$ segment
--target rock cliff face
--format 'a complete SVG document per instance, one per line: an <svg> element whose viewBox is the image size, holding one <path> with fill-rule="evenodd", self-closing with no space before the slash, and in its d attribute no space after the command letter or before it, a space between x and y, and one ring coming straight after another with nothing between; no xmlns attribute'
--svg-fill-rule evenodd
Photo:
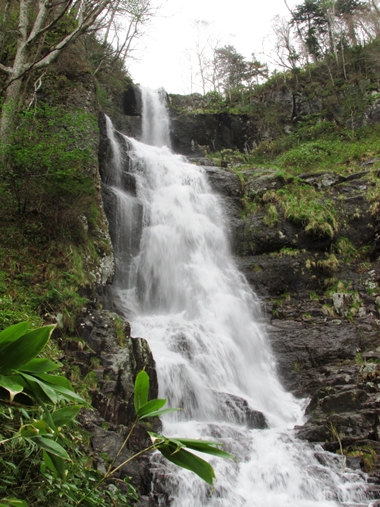
<svg viewBox="0 0 380 507"><path fill-rule="evenodd" d="M309 399L306 413L309 419L298 431L300 438L322 443L323 447L334 452L343 448L349 466L372 470L376 481L380 452L379 394L380 384L380 310L380 264L377 259L378 221L368 208L367 192L373 185L370 171L338 178L331 174L313 174L304 179L305 189L309 184L320 191L320 199L326 198L326 189L334 198L342 226L333 236L320 236L305 231L303 225L284 219L280 211L280 221L274 226L265 225L265 211L245 214L239 197L248 193L260 196L270 189L286 187L286 183L272 172L246 171L244 193L239 178L231 172L213 167L206 168L211 184L224 200L232 247L239 267L261 300L268 321L267 332L277 359L278 371L284 385L297 396ZM373 262L361 262L359 254L350 258L339 248L348 238L355 252L371 249ZM334 263L326 262L331 256L334 250Z"/></svg>
<svg viewBox="0 0 380 507"><path fill-rule="evenodd" d="M91 433L92 457L94 466L105 473L107 469L107 463L104 458L105 454L110 461L116 457L135 420L134 399L134 381L139 371L145 369L150 379L150 399L158 397L158 386L154 360L148 344L144 338L132 338L129 324L112 312L89 309L83 316L79 324L81 336L90 347L90 351L82 350L71 352L75 364L80 366L81 372L84 377L91 371L95 373L98 381L96 387L91 391L93 410L81 414L82 425ZM150 492L151 479L148 456L141 456L119 470L116 477L120 479L131 477L134 484L138 489L142 498ZM119 465L138 452L151 444L148 434L142 425L137 425L127 445L115 461L115 466ZM156 420L154 430L159 431L160 423Z"/></svg>
<svg viewBox="0 0 380 507"><path fill-rule="evenodd" d="M171 104L171 99L168 95L168 104L170 115L170 132L173 151L191 157L199 157L210 151L218 151L224 149L232 149L243 151L251 149L257 137L255 124L250 117L243 115L230 115L225 113L217 114L178 114ZM142 109L141 92L138 86L132 86L122 94L121 103L124 116L118 116L113 119L116 127L125 133L137 139L141 139L141 121Z"/></svg>

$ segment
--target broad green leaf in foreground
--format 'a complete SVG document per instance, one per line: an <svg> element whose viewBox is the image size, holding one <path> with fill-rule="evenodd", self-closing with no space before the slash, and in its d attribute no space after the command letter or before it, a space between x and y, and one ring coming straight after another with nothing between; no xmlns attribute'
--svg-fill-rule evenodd
<svg viewBox="0 0 380 507"><path fill-rule="evenodd" d="M148 402L149 386L149 378L148 374L144 371L140 371L137 376L135 381L134 392L134 405L136 413L138 413L139 409Z"/></svg>
<svg viewBox="0 0 380 507"><path fill-rule="evenodd" d="M214 472L212 467L209 463L188 451L186 448L224 458L230 458L235 459L232 455L218 448L223 444L217 442L178 438L167 438L161 435L152 432L148 432L153 443L165 458L179 466L187 469L195 473L209 484L213 484Z"/></svg>
<svg viewBox="0 0 380 507"><path fill-rule="evenodd" d="M44 462L47 467L58 475L62 480L66 480L66 467L65 462L63 459L56 455L49 453L44 450L43 452L43 456Z"/></svg>
<svg viewBox="0 0 380 507"><path fill-rule="evenodd" d="M74 401L82 404L88 407L91 407L91 405L74 391L72 389L70 382L64 377L59 375L41 374L36 374L35 377L42 380L48 384L58 393L65 399L70 401Z"/></svg>
<svg viewBox="0 0 380 507"><path fill-rule="evenodd" d="M195 440L189 439L177 438L173 441L179 442L185 447L200 452L205 453L216 456L226 458L236 459L234 456L218 448L224 444L217 442L211 441Z"/></svg>
<svg viewBox="0 0 380 507"><path fill-rule="evenodd" d="M5 503L0 503L0 507L28 507L28 505L25 501L18 499L14 498L6 499L8 498L4 498L0 501L3 502L7 502Z"/></svg>
<svg viewBox="0 0 380 507"><path fill-rule="evenodd" d="M13 342L23 335L28 331L29 326L29 322L23 322L13 325L3 330L0 334L0 351L3 346L7 343Z"/></svg>
<svg viewBox="0 0 380 507"><path fill-rule="evenodd" d="M51 334L55 327L55 325L50 325L39 328L22 335L14 341L5 344L0 351L0 371L2 374L6 374L18 369L32 360L41 352L49 339Z"/></svg>
<svg viewBox="0 0 380 507"><path fill-rule="evenodd" d="M46 358L35 358L30 361L22 366L22 371L30 373L46 373L57 369L63 366L59 363L56 363Z"/></svg>
<svg viewBox="0 0 380 507"><path fill-rule="evenodd" d="M136 409L136 414L140 417L145 415L151 412L156 411L162 408L166 403L166 399L154 399L140 406L140 407L137 411Z"/></svg>
<svg viewBox="0 0 380 507"><path fill-rule="evenodd" d="M77 416L79 412L83 405L72 405L56 410L52 415L53 422L56 428L66 425L73 420Z"/></svg>
<svg viewBox="0 0 380 507"><path fill-rule="evenodd" d="M27 394L23 392L24 388L20 381L19 377L15 375L14 376L10 375L6 376L0 375L0 400L7 403L17 406L33 406L34 400Z"/></svg>
<svg viewBox="0 0 380 507"><path fill-rule="evenodd" d="M182 448L178 448L173 442L166 442L162 444L159 444L158 449L166 459L181 467L191 471L196 474L206 482L212 486L215 476L212 466L208 462L189 452Z"/></svg>
<svg viewBox="0 0 380 507"><path fill-rule="evenodd" d="M23 392L23 386L15 380L10 376L6 376L0 375L0 386L8 391L10 396L10 401L13 401L14 396L19 393Z"/></svg>
<svg viewBox="0 0 380 507"><path fill-rule="evenodd" d="M164 409L151 412L139 417L139 419L142 419L150 417L159 417L167 413L171 413L180 410L179 408L166 408L168 409Z"/></svg>
<svg viewBox="0 0 380 507"><path fill-rule="evenodd" d="M32 376L28 374L19 372L20 374L26 381L28 385L33 392L37 397L41 397L41 391L47 398L47 402L50 402L54 404L58 402L58 396L55 390L46 383L47 382L42 381L35 376Z"/></svg>

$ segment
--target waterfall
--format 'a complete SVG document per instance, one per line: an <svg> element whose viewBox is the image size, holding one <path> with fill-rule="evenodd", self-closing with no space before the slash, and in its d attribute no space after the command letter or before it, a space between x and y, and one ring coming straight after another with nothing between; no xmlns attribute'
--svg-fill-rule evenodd
<svg viewBox="0 0 380 507"><path fill-rule="evenodd" d="M119 308L131 322L133 333L148 340L156 361L161 397L167 398L169 406L180 407L181 411L163 418L163 435L222 441L227 451L236 456L237 460L211 459L217 479L214 492L191 472L177 468L154 455L151 463L162 480L172 507L305 507L368 506L365 494L365 476L360 472L343 472L341 458L294 438L292 427L302 422L304 403L285 391L277 378L275 361L265 333L257 299L234 263L228 243L225 224L226 220L219 198L211 190L203 168L190 164L184 157L171 153L169 146L169 126L163 93L143 90L144 107L143 138L147 144L125 137L125 149L129 149L130 171L135 179L136 192L128 192L115 186L113 191L118 203L115 208L120 210L116 265L115 294ZM138 247L130 249L130 236L136 226L133 221L141 224ZM120 160L120 144L112 144L113 133L109 133L115 161ZM114 183L123 179L121 166L116 163Z"/></svg>
<svg viewBox="0 0 380 507"><path fill-rule="evenodd" d="M153 94L148 88L141 88L142 100L142 141L146 144L160 147L165 146L170 147L170 140L169 117L167 110L165 96L165 92L162 88ZM156 128L158 124L160 128Z"/></svg>

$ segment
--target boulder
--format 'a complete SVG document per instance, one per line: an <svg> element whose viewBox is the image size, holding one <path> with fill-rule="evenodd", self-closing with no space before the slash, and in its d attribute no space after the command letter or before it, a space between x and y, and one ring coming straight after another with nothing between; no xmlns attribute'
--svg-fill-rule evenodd
<svg viewBox="0 0 380 507"><path fill-rule="evenodd" d="M218 416L223 420L234 423L246 425L251 429L264 429L268 428L267 422L263 413L253 409L249 406L246 400L235 395L219 392L215 394L223 405L224 403L224 411Z"/></svg>

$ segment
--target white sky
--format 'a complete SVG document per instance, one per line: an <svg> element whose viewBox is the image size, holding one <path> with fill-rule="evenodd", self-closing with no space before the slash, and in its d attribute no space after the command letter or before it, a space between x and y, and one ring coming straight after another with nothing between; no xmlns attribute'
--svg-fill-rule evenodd
<svg viewBox="0 0 380 507"><path fill-rule="evenodd" d="M253 52L261 62L266 62L266 58L262 54L262 48L263 40L269 36L271 31L271 19L278 14L289 18L289 12L283 0L167 0L152 22L149 35L145 37L140 48L145 47L144 51L140 51L140 60L129 64L129 70L134 82L155 89L163 86L168 93L189 93L188 77L186 79L186 59L184 55L186 48L190 48L194 43L194 33L190 27L191 20L204 20L212 23L216 31L225 38L225 44L232 44L236 50L248 59ZM291 8L303 0L288 0L288 4Z"/></svg>

